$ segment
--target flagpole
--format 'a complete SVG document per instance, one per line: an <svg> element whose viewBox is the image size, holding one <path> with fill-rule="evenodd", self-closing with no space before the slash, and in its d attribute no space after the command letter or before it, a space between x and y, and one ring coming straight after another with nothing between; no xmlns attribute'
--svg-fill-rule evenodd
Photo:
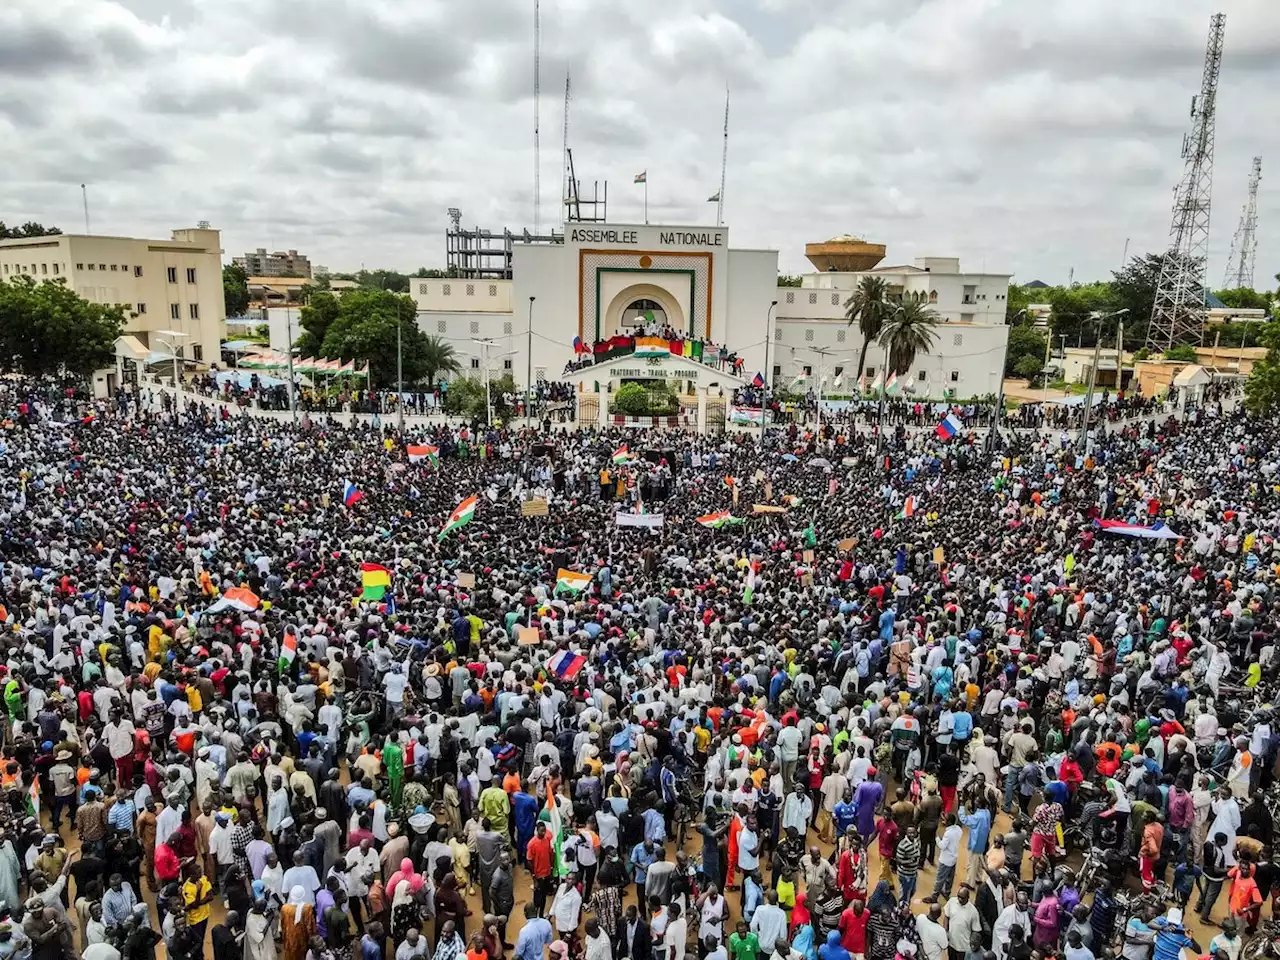
<svg viewBox="0 0 1280 960"><path fill-rule="evenodd" d="M646 225L648 225L647 202L647 170L646 173L644 183L644 221Z"/></svg>

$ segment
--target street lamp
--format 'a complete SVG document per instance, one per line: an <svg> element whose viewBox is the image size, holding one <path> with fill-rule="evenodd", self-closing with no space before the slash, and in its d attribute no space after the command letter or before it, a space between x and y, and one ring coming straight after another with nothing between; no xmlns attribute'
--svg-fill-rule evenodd
<svg viewBox="0 0 1280 960"><path fill-rule="evenodd" d="M154 333L156 339L169 345L172 362L173 385L174 391L174 413L175 421L179 418L180 398L178 380L178 366L179 358L177 352L176 338L185 338L191 336L185 332L170 330L161 330Z"/></svg>
<svg viewBox="0 0 1280 960"><path fill-rule="evenodd" d="M766 318L764 368L763 374L764 378L764 385L761 398L761 418L760 441L761 449L763 449L765 436L768 396L771 383L771 373L769 357L769 349L772 338L771 323L772 317L779 301L773 300L767 312Z"/></svg>
<svg viewBox="0 0 1280 960"><path fill-rule="evenodd" d="M484 385L486 398L486 426L492 425L492 405L490 391L489 356L489 348L493 346L494 342L492 338L472 338L473 342L481 346ZM499 355L498 359L513 355L517 351L511 350Z"/></svg>
<svg viewBox="0 0 1280 960"><path fill-rule="evenodd" d="M404 407L402 369L402 327L403 323L401 306L401 302L397 297L397 398L397 416L398 432L403 434L404 428Z"/></svg>
<svg viewBox="0 0 1280 960"><path fill-rule="evenodd" d="M531 420L533 389L531 376L532 338L532 315L535 297L530 295L527 328L527 353L526 376L526 420Z"/></svg>

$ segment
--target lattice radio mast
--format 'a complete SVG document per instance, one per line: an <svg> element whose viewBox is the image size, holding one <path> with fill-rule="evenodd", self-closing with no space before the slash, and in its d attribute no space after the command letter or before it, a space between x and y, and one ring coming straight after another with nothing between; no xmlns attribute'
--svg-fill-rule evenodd
<svg viewBox="0 0 1280 960"><path fill-rule="evenodd" d="M1251 172L1248 183L1247 200L1238 226L1233 238L1223 285L1225 289L1247 288L1252 289L1256 250L1257 204L1257 195L1261 174L1262 157L1253 157Z"/></svg>
<svg viewBox="0 0 1280 960"><path fill-rule="evenodd" d="M1206 315L1204 278L1209 236L1217 89L1222 57L1225 14L1217 13L1211 18L1200 93L1192 99L1190 114L1192 122L1191 133L1184 137L1182 150L1185 166L1183 177L1175 190L1169 247L1165 254L1155 296L1146 342L1148 349L1163 351L1178 344L1201 341Z"/></svg>
<svg viewBox="0 0 1280 960"><path fill-rule="evenodd" d="M534 235L539 235L540 219L540 122L540 9L539 0L534 0L534 64L533 87L534 113L534 192L533 229Z"/></svg>

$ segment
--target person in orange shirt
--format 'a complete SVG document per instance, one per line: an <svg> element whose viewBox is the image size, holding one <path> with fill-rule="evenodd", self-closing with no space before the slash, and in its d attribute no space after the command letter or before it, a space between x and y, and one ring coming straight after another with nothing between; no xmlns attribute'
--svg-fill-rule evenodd
<svg viewBox="0 0 1280 960"><path fill-rule="evenodd" d="M1254 867L1246 861L1242 861L1228 871L1227 876L1232 882L1229 900L1230 913L1246 925L1248 934L1254 933L1259 921L1262 897L1254 877Z"/></svg>

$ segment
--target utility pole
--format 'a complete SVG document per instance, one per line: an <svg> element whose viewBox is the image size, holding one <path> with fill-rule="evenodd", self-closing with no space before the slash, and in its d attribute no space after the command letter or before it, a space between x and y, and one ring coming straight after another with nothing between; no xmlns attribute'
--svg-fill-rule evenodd
<svg viewBox="0 0 1280 960"><path fill-rule="evenodd" d="M81 186L86 236L91 233L89 210L87 195L87 189L86 184L82 183Z"/></svg>
<svg viewBox="0 0 1280 960"><path fill-rule="evenodd" d="M1091 413L1097 370L1100 360L1103 322L1113 317L1122 316L1128 312L1128 308L1123 308L1110 314L1101 315L1094 318L1096 336L1093 359L1091 367L1083 414L1083 420L1080 433L1080 442L1086 456L1088 452L1088 445Z"/></svg>
<svg viewBox="0 0 1280 960"><path fill-rule="evenodd" d="M531 373L532 343L532 314L536 296L529 296L529 303L527 342L526 397L526 420L532 419L533 401L534 394Z"/></svg>
<svg viewBox="0 0 1280 960"><path fill-rule="evenodd" d="M397 416L398 430L402 435L404 430L404 409L402 367L402 328L403 322L400 301L397 299L397 361L396 365L397 377Z"/></svg>
<svg viewBox="0 0 1280 960"><path fill-rule="evenodd" d="M819 438L821 440L822 418L821 406L823 391L823 374L824 364L828 355L833 352L830 348L824 347L809 347L811 351L819 355L818 383L817 396L817 427Z"/></svg>
<svg viewBox="0 0 1280 960"><path fill-rule="evenodd" d="M288 391L289 407L294 425L298 423L295 395L295 379L293 357L293 351L294 339L292 333L292 307L286 304L287 348L287 359L289 380ZM266 294L264 289L264 304Z"/></svg>
<svg viewBox="0 0 1280 960"><path fill-rule="evenodd" d="M769 351L772 338L771 321L778 302L774 299L771 303L766 315L764 372L763 370L764 383L761 400L761 416L760 445L763 450L765 436L767 413L767 406L772 375L769 363Z"/></svg>
<svg viewBox="0 0 1280 960"><path fill-rule="evenodd" d="M1119 320L1117 337L1116 352L1116 379L1115 388L1118 395L1123 389L1124 326L1124 319L1122 315Z"/></svg>

